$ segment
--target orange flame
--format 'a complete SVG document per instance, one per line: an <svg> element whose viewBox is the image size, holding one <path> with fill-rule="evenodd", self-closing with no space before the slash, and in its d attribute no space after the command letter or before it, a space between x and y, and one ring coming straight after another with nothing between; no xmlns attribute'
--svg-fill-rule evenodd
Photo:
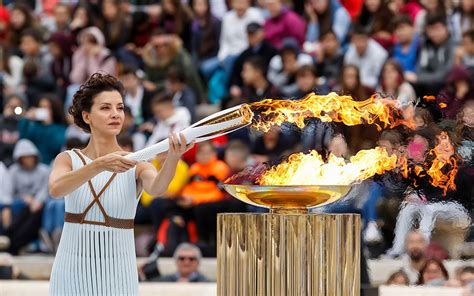
<svg viewBox="0 0 474 296"><path fill-rule="evenodd" d="M340 96L333 92L323 96L312 93L300 100L279 100L267 99L249 104L251 109L254 113L252 127L264 131L268 131L272 125L280 125L285 122L294 123L300 128L304 127L306 118L318 118L324 122L340 122L350 126L364 124L375 124L380 131L381 128L378 123L382 123L384 127L393 127L403 124L411 128L415 127L414 122L403 120L397 106L398 102L394 100L379 98L375 95L364 101L354 101L351 96Z"/></svg>
<svg viewBox="0 0 474 296"><path fill-rule="evenodd" d="M326 163L322 158L314 149L309 154L297 153L290 155L288 160L264 172L257 181L260 185L321 185L325 184L336 185L349 185L353 183L362 181L376 174L381 174L388 170L394 169L397 165L397 159L395 155L389 156L385 149L377 146L375 149L365 150L361 150L354 156L350 158L350 162L346 163L344 159L331 154Z"/></svg>
<svg viewBox="0 0 474 296"><path fill-rule="evenodd" d="M457 172L457 162L454 156L454 148L446 132L443 132L437 136L439 142L437 146L430 151L429 155L435 156L434 160L432 161L431 166L427 169L426 173L431 177L431 181L430 181L432 185L443 189L443 193L445 196L448 190L456 190L455 179ZM443 170L447 171L445 174Z"/></svg>
<svg viewBox="0 0 474 296"><path fill-rule="evenodd" d="M447 104L445 103L439 103L439 107L442 109L446 108L447 106Z"/></svg>
<svg viewBox="0 0 474 296"><path fill-rule="evenodd" d="M436 99L436 97L431 95L426 95L422 97L424 98L422 99L425 99L427 101L435 101Z"/></svg>
<svg viewBox="0 0 474 296"><path fill-rule="evenodd" d="M428 153L428 158L435 158L431 161L425 162L423 165L415 164L410 165L405 155L400 156L399 166L403 177L408 178L410 177L410 173L414 173L417 177L423 177L427 175L430 177L430 183L434 186L443 189L443 195L446 195L448 190L456 190L455 179L458 170L456 158L454 156L454 148L446 132L442 132L437 136L439 144Z"/></svg>

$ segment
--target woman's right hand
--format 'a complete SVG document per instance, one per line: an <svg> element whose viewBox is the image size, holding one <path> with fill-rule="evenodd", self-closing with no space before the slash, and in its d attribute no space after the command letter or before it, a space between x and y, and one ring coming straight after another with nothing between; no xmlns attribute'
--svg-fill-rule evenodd
<svg viewBox="0 0 474 296"><path fill-rule="evenodd" d="M128 159L124 157L126 155L130 153L123 151L118 151L103 156L98 158L93 161L99 167L101 171L107 171L115 173L121 173L125 172L134 167L137 163L137 161Z"/></svg>

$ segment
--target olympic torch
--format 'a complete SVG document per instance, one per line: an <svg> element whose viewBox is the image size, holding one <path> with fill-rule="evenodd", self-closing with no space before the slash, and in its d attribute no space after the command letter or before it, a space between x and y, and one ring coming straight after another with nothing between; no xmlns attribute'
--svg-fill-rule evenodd
<svg viewBox="0 0 474 296"><path fill-rule="evenodd" d="M244 127L250 124L253 117L253 113L248 104L243 104L223 110L207 117L197 122L191 126L179 132L184 135L188 145L191 141L200 142L205 141L234 131ZM168 138L151 146L127 155L127 158L138 161L146 161L155 157L155 155L165 152L169 149L169 143Z"/></svg>

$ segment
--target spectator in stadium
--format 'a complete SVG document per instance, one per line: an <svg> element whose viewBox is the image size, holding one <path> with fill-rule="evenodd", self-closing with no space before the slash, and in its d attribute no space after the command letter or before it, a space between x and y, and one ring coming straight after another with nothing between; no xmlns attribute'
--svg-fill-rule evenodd
<svg viewBox="0 0 474 296"><path fill-rule="evenodd" d="M381 0L365 0L363 5L362 10L356 22L357 24L362 26L365 31L369 33L372 39L376 41L381 45L387 50L389 50L393 44L393 40L392 31L390 20L394 17L394 15L388 6L388 2Z"/></svg>
<svg viewBox="0 0 474 296"><path fill-rule="evenodd" d="M79 33L86 28L94 26L97 21L97 17L91 6L88 2L80 2L72 11L72 20L69 25L69 29L72 34L74 38L74 44L81 43L78 39Z"/></svg>
<svg viewBox="0 0 474 296"><path fill-rule="evenodd" d="M184 71L178 67L171 67L166 77L166 83L165 81L167 91L171 93L173 97L173 103L178 107L184 107L188 110L191 117L191 123L194 123L196 120L196 109L197 99L195 94L192 90L186 83L186 77Z"/></svg>
<svg viewBox="0 0 474 296"><path fill-rule="evenodd" d="M212 142L202 142L197 146L196 163L192 164L189 169L190 181L183 189L182 193L182 197L178 202L179 205L185 208L193 207L193 211L196 221L198 239L203 246L214 246L216 237L216 219L217 213L222 212L222 208L226 208L225 194L221 189L220 184L230 175L230 170L227 164L217 158L217 152L216 148Z"/></svg>
<svg viewBox="0 0 474 296"><path fill-rule="evenodd" d="M390 1L389 1L388 5L390 9L394 15L407 15L413 23L415 21L422 9L421 3L420 5L418 1L406 0L392 0Z"/></svg>
<svg viewBox="0 0 474 296"><path fill-rule="evenodd" d="M25 138L30 140L37 146L41 156L40 161L45 164L49 164L60 151L65 143L65 139L66 121L61 101L54 94L46 94L41 97L38 103L37 107L33 107L28 110L23 118L20 120L18 128L21 138Z"/></svg>
<svg viewBox="0 0 474 296"><path fill-rule="evenodd" d="M415 29L416 33L421 35L424 32L426 32L427 19L428 15L433 14L439 15L442 18L447 22L448 20L447 18L448 12L445 1L441 0L428 0L421 2L423 8L417 16L415 22Z"/></svg>
<svg viewBox="0 0 474 296"><path fill-rule="evenodd" d="M209 282L209 280L202 274L198 271L199 266L202 256L200 249L196 246L189 243L181 243L177 248L174 253L173 257L176 263L177 272L175 274L165 275L160 277L156 279L151 279L151 281L166 282L192 283L195 282Z"/></svg>
<svg viewBox="0 0 474 296"><path fill-rule="evenodd" d="M335 89L337 91L341 94L345 95L349 95L353 97L353 99L357 101L361 101L366 99L370 96L370 92L367 88L362 85L360 77L360 72L358 67L354 65L346 64L348 65L344 65L340 73L339 82Z"/></svg>
<svg viewBox="0 0 474 296"><path fill-rule="evenodd" d="M456 132L456 136L460 144L458 148L458 152L464 160L466 164L471 164L471 167L474 159L473 148L474 150L474 100L468 100L464 105L460 111L457 116L457 121L455 130Z"/></svg>
<svg viewBox="0 0 474 296"><path fill-rule="evenodd" d="M388 55L386 50L378 43L371 38L369 33L362 27L358 25L355 25L351 35L351 42L343 60L345 65L349 64L354 65L359 68L361 84L365 87L373 89L376 87L383 64L387 58Z"/></svg>
<svg viewBox="0 0 474 296"><path fill-rule="evenodd" d="M416 126L414 130L418 131L422 130L426 128L432 128L436 126L436 125L432 117L430 112L427 109L419 107L415 107L415 113L413 119L413 120Z"/></svg>
<svg viewBox="0 0 474 296"><path fill-rule="evenodd" d="M72 69L69 77L72 84L79 85L83 83L94 73L98 71L103 71L107 73L115 75L116 73L116 60L109 49L105 47L105 39L104 35L100 29L96 27L90 27L81 31L81 32L78 36L79 47L75 51L72 58Z"/></svg>
<svg viewBox="0 0 474 296"><path fill-rule="evenodd" d="M33 29L29 29L23 31L20 41L20 48L23 58L25 62L31 61L35 63L37 71L35 76L39 77L46 81L52 80L51 68L52 58L47 49L43 44L43 40L40 32Z"/></svg>
<svg viewBox="0 0 474 296"><path fill-rule="evenodd" d="M278 88L281 93L285 96L291 96L296 92L298 87L296 83L296 73L299 68L304 65L313 65L314 63L313 58L309 55L300 51L296 40L292 38L288 38L283 41L279 54L273 57L270 62L267 76L269 81Z"/></svg>
<svg viewBox="0 0 474 296"><path fill-rule="evenodd" d="M296 83L298 87L297 92L293 93L291 97L298 99L302 98L312 92L315 92L319 94L324 94L328 93L329 89L325 84L319 83L319 80L316 75L316 70L314 66L310 65L303 65L297 70L296 75Z"/></svg>
<svg viewBox="0 0 474 296"><path fill-rule="evenodd" d="M12 184L10 179L10 175L8 169L2 161L0 161L0 237L3 237L0 241L7 239L9 246L9 239L5 236L4 236L6 228L7 230L10 226L12 221L12 199L10 195L12 191L11 188ZM5 249L0 246L0 250Z"/></svg>
<svg viewBox="0 0 474 296"><path fill-rule="evenodd" d="M351 17L345 8L340 4L339 0L307 0L305 4L305 12L307 19L306 41L312 42L316 42L321 39L321 36L331 31L336 37L339 44L344 44L346 43L351 23Z"/></svg>
<svg viewBox="0 0 474 296"><path fill-rule="evenodd" d="M244 170L247 166L251 164L250 153L250 148L244 143L239 140L232 140L227 146L224 153L224 159L225 163L229 166L230 171L229 175L231 176Z"/></svg>
<svg viewBox="0 0 474 296"><path fill-rule="evenodd" d="M0 6L0 43L3 44L8 45L7 35L10 22L10 13L8 9L4 6Z"/></svg>
<svg viewBox="0 0 474 296"><path fill-rule="evenodd" d="M402 270L406 273L409 279L409 284L413 285L417 282L422 268L425 264L426 260L426 252L428 245L428 243L423 236L418 230L412 230L406 235L405 242L405 246L406 254L402 255L400 259L402 260L403 264Z"/></svg>
<svg viewBox="0 0 474 296"><path fill-rule="evenodd" d="M9 95L5 100L3 108L3 113L0 117L0 159L6 166L10 166L13 162L13 152L15 144L19 140L20 136L18 129L18 124L21 117L25 109L25 103L23 98L19 95Z"/></svg>
<svg viewBox="0 0 474 296"><path fill-rule="evenodd" d="M176 107L173 102L173 98L171 94L166 92L163 92L156 95L151 102L151 107L156 123L152 128L150 122L147 123L147 131L152 133L148 140L146 146L152 145L162 140L167 138L170 133L180 132L190 125L190 121L191 119L189 111L184 107Z"/></svg>
<svg viewBox="0 0 474 296"><path fill-rule="evenodd" d="M18 3L13 6L10 12L10 23L8 27L7 39L8 45L13 51L14 54L20 54L20 42L22 37L25 30L30 29L37 29L38 25L35 20L33 13L29 7L29 6L23 3Z"/></svg>
<svg viewBox="0 0 474 296"><path fill-rule="evenodd" d="M410 285L409 278L408 280L408 276L402 269L391 274L387 280L385 284L385 285L389 285L406 286Z"/></svg>
<svg viewBox="0 0 474 296"><path fill-rule="evenodd" d="M466 32L474 27L474 3L469 0L459 0L460 4L457 8L451 15L449 21L451 25L451 31L454 39L456 43L460 43L463 37L463 33Z"/></svg>
<svg viewBox="0 0 474 296"><path fill-rule="evenodd" d="M21 85L23 73L23 69L24 63L23 59L16 55L12 55L12 51L5 46L1 46L0 49L1 58L0 59L0 74L2 85L3 83L2 91L4 95L12 94L14 92L18 90Z"/></svg>
<svg viewBox="0 0 474 296"><path fill-rule="evenodd" d="M178 35L183 42L184 47L189 53L192 48L191 43L192 35L191 37L192 27L193 15L191 10L188 5L179 0L164 0L161 2L162 6L162 11L159 17L159 27L163 28L166 32Z"/></svg>
<svg viewBox="0 0 474 296"><path fill-rule="evenodd" d="M383 64L379 85L377 90L385 97L387 96L399 101L402 105L405 102L410 102L416 100L416 94L414 89L409 83L404 80L403 70L399 62L393 59L389 59Z"/></svg>
<svg viewBox="0 0 474 296"><path fill-rule="evenodd" d="M259 23L260 24L264 22L263 17L258 9L250 6L250 0L232 0L231 5L232 9L227 12L222 19L222 25L220 39L220 45L218 55L219 61L222 65L222 67L227 74L230 75L236 58L248 47L248 40L246 32L247 25L253 22ZM219 66L220 65L215 65L214 72Z"/></svg>
<svg viewBox="0 0 474 296"><path fill-rule="evenodd" d="M68 32L62 31L53 33L49 38L48 43L49 52L53 58L51 65L51 72L55 82L56 86L56 91L61 97L61 98L65 97L66 91L70 83L69 79L69 75L71 71L72 67L72 57L73 53L72 49L73 41L72 36Z"/></svg>
<svg viewBox="0 0 474 296"><path fill-rule="evenodd" d="M48 197L48 180L49 170L47 166L40 163L40 155L38 150L32 142L26 139L19 140L15 146L14 155L15 163L9 169L9 173L11 182L11 193L8 195L12 197L11 204L17 209L13 209L13 217L11 225L6 232L10 239L10 245L9 252L14 255L17 255L21 248L25 246L37 237L39 229L41 225L42 212L44 203ZM19 209L17 213L14 212Z"/></svg>
<svg viewBox="0 0 474 296"><path fill-rule="evenodd" d="M405 75L406 80L411 83L415 84L416 91L420 94L436 94L442 87L450 69L452 68L454 57L454 45L450 37L445 17L441 15L431 14L426 16L426 36L421 45L416 67L416 74Z"/></svg>
<svg viewBox="0 0 474 296"><path fill-rule="evenodd" d="M217 63L219 63L217 56L219 49L219 40L221 32L221 21L211 14L210 0L195 0L193 4L194 19L192 23L191 52L193 60L205 78L209 79L212 74L211 72Z"/></svg>
<svg viewBox="0 0 474 296"><path fill-rule="evenodd" d="M435 259L428 259L423 266L420 271L419 279L418 280L417 285L428 286L443 286L448 279L449 281L449 275L443 263Z"/></svg>
<svg viewBox="0 0 474 296"><path fill-rule="evenodd" d="M264 5L270 15L264 24L265 38L277 48L282 48L284 45L284 40L291 37L297 41L298 50L301 48L305 40L305 23L303 19L288 7L285 6L282 0L265 0Z"/></svg>
<svg viewBox="0 0 474 296"><path fill-rule="evenodd" d="M474 91L473 82L467 69L462 66L454 66L448 75L445 88L437 98L437 103L441 111L443 118L451 119L455 119L460 110L465 102L470 99L474 99Z"/></svg>
<svg viewBox="0 0 474 296"><path fill-rule="evenodd" d="M193 64L192 59L188 52L182 48L182 40L176 35L169 34L161 29L156 29L153 33L150 40L143 49L142 57L145 64L144 70L146 75L146 79L156 84L158 89L163 89L167 73L171 67L176 66L180 67L186 75L186 82L193 90L201 101L204 101L205 95L204 89L196 68Z"/></svg>
<svg viewBox="0 0 474 296"><path fill-rule="evenodd" d="M147 140L145 134L139 131L139 127L135 124L135 120L130 107L125 105L124 110L124 114L125 116L123 124L122 129L119 135L119 139L121 139L125 142L130 141L131 143L130 152L140 150L144 148Z"/></svg>
<svg viewBox="0 0 474 296"><path fill-rule="evenodd" d="M266 65L263 59L259 57L255 56L249 58L243 65L243 69L241 74L244 85L242 89L242 94L240 100L244 102L252 102L259 101L266 98L277 98L279 93L277 88L271 83L267 80L266 76L267 70Z"/></svg>
<svg viewBox="0 0 474 296"><path fill-rule="evenodd" d="M70 6L65 3L57 3L54 7L53 18L54 16L54 22L52 27L50 31L54 33L57 32L65 32L69 33L69 25L71 21L71 13Z"/></svg>
<svg viewBox="0 0 474 296"><path fill-rule="evenodd" d="M474 77L474 28L464 33L461 46L458 47L455 52L455 59L454 63L457 65L464 65L470 71L471 77Z"/></svg>
<svg viewBox="0 0 474 296"><path fill-rule="evenodd" d="M276 126L272 126L268 132L262 134L257 136L253 141L251 147L252 158L259 163L266 163L264 162L275 163L281 160L281 155L288 155L292 152L296 145L297 140L292 132L287 130L283 131L281 127Z"/></svg>
<svg viewBox="0 0 474 296"><path fill-rule="evenodd" d="M471 286L473 289L474 283L474 266L470 265L472 266L466 266L462 268L459 274L459 279L460 281L462 286Z"/></svg>
<svg viewBox="0 0 474 296"><path fill-rule="evenodd" d="M125 105L130 108L134 119L134 125L139 126L145 122L149 121L153 116L150 103L153 97L153 92L144 87L142 80L139 76L141 72L136 67L127 65L123 67L119 78L124 87L125 93L124 101Z"/></svg>
<svg viewBox="0 0 474 296"><path fill-rule="evenodd" d="M396 37L396 41L394 45L392 53L392 57L400 63L402 67L404 73L414 73L416 70L417 54L420 42L418 34L415 34L413 23L410 18L406 15L401 14L395 17L393 21L394 36Z"/></svg>
<svg viewBox="0 0 474 296"><path fill-rule="evenodd" d="M106 47L116 54L120 61L121 50L128 41L130 37L129 34L131 27L131 20L128 14L124 14L120 6L121 1L115 0L106 0L101 2L101 8L102 16L100 28L104 35L105 41L105 47Z"/></svg>
<svg viewBox="0 0 474 296"><path fill-rule="evenodd" d="M179 160L177 165L176 172L167 190L163 196L153 196L144 191L137 209L135 220L136 224L143 224L150 223L153 225L155 234L158 231L164 219L169 216L170 213L177 212L184 212L178 205L179 198L184 187L189 182L189 167L183 160ZM158 154L151 162L156 169L159 170L163 166L166 154Z"/></svg>
<svg viewBox="0 0 474 296"><path fill-rule="evenodd" d="M246 60L253 56L258 56L264 59L266 66L274 56L278 54L277 49L270 43L265 39L264 32L261 24L255 22L251 22L247 27L247 32L248 42L249 46L239 55L233 66L230 84L230 95L237 97L241 97L241 87L243 86L243 82L240 74L242 73L243 65Z"/></svg>
<svg viewBox="0 0 474 296"><path fill-rule="evenodd" d="M317 65L317 71L318 77L325 80L324 84L328 85L331 90L336 86L343 64L344 56L342 50L341 45L337 38L336 34L332 31L328 31L321 34L320 39L320 46L315 53L315 57Z"/></svg>

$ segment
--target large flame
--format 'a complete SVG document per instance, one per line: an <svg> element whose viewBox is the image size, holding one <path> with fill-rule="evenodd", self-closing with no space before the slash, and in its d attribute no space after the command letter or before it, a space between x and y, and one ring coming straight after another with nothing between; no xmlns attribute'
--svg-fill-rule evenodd
<svg viewBox="0 0 474 296"><path fill-rule="evenodd" d="M260 130L267 131L274 125L280 125L285 122L295 123L300 128L304 127L306 118L318 118L322 121L327 122L340 122L350 126L364 124L374 124L381 130L379 123L386 127L394 127L403 124L411 128L415 127L414 122L403 120L396 100L379 98L375 95L363 101L355 101L351 96L339 95L333 92L323 96L311 93L304 98L299 100L279 100L267 99L249 104L251 109L255 113L252 122L252 127Z"/></svg>
<svg viewBox="0 0 474 296"><path fill-rule="evenodd" d="M384 148L377 147L374 149L360 151L354 156L350 158L350 162L346 163L344 159L331 154L326 163L323 159L314 149L309 154L297 153L290 155L287 161L275 166L264 172L257 182L261 185L322 185L326 184L335 185L349 185L355 182L362 181L376 174L381 174L387 170L394 169L397 165L397 159L395 155L389 156Z"/></svg>

